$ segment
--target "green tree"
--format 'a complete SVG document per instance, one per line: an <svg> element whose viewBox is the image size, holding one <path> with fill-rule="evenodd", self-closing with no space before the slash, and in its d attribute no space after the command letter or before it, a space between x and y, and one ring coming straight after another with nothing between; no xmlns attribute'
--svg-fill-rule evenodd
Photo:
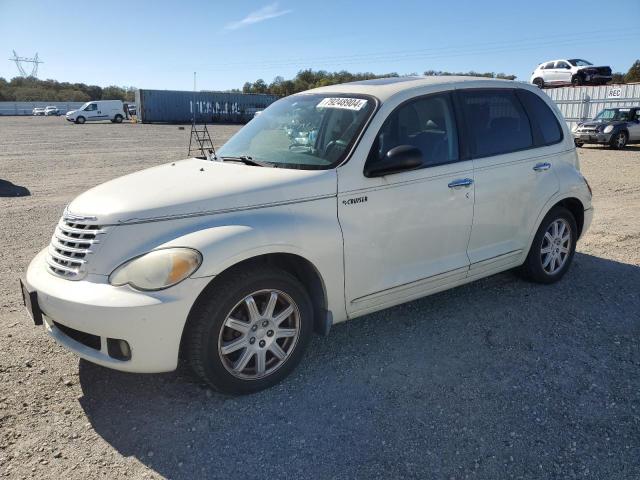
<svg viewBox="0 0 640 480"><path fill-rule="evenodd" d="M630 68L626 75L625 75L624 79L626 83L639 82L640 82L640 60L636 60Z"/></svg>

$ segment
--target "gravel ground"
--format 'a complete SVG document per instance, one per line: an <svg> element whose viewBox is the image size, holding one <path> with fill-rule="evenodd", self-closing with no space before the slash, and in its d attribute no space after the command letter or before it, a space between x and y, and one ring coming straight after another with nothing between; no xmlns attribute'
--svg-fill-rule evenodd
<svg viewBox="0 0 640 480"><path fill-rule="evenodd" d="M547 287L525 283L506 273L334 327L328 338L315 337L302 364L285 383L251 396L232 398L213 393L199 384L185 367L166 375L138 375L115 372L76 359L30 323L22 307L17 281L35 253L46 245L65 204L88 187L128 172L185 156L190 127L152 125L68 124L61 118L0 118L0 179L29 189L31 196L0 200L0 476L15 478L310 478L462 478L640 479L640 147L619 152L597 147L579 149L582 167L593 188L596 213L591 230L579 243L574 265L562 283ZM238 127L220 125L211 129L216 143L222 143Z"/></svg>

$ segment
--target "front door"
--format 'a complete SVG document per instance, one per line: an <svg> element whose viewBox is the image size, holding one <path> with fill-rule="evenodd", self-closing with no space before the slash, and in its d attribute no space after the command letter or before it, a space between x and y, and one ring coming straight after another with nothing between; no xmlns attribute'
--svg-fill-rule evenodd
<svg viewBox="0 0 640 480"><path fill-rule="evenodd" d="M345 293L348 314L352 317L409 300L446 287L466 276L469 262L466 252L473 215L474 188L472 161L459 161L457 128L449 94L437 94L409 101L391 113L378 133L367 162L384 162L390 149L402 145L419 147L423 156L423 168L371 178L362 173L355 179L341 180L342 169L338 169L338 215L344 238Z"/></svg>

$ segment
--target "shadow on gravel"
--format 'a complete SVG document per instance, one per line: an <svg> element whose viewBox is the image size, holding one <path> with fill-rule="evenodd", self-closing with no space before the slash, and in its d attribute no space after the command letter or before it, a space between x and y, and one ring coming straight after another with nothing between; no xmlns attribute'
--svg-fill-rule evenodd
<svg viewBox="0 0 640 480"><path fill-rule="evenodd" d="M29 196L30 192L27 188L22 186L16 185L6 180L0 179L0 197L18 197Z"/></svg>
<svg viewBox="0 0 640 480"><path fill-rule="evenodd" d="M96 432L124 456L132 456L167 478L432 478L631 478L640 472L640 328L639 267L577 253L572 269L561 283L551 286L532 285L506 273L334 327L328 338L316 337L300 367L289 379L274 388L249 396L232 398L213 393L198 384L186 368L164 375L137 375L115 372L81 361L79 375L84 396L79 400Z"/></svg>

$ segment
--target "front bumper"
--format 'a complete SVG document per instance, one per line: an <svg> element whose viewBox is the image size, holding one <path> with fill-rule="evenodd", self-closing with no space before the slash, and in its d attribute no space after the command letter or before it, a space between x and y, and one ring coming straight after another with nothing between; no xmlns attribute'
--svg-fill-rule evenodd
<svg viewBox="0 0 640 480"><path fill-rule="evenodd" d="M573 137L575 142L585 144L607 144L611 141L612 133L588 133L572 132Z"/></svg>
<svg viewBox="0 0 640 480"><path fill-rule="evenodd" d="M29 289L37 292L38 303L43 315L45 330L61 345L82 358L97 364L122 371L148 373L172 371L177 367L180 342L186 320L192 306L200 293L210 281L211 277L188 279L173 287L159 292L139 292L127 286L115 287L109 284L106 276L92 275L81 281L73 281L57 277L47 271L45 260L46 248L36 256L28 267L25 283ZM107 343L108 338L125 340L130 346L132 357L128 360L119 360L109 354ZM99 337L98 348L93 348L86 342L78 341L78 335L69 335L69 328L93 337Z"/></svg>

